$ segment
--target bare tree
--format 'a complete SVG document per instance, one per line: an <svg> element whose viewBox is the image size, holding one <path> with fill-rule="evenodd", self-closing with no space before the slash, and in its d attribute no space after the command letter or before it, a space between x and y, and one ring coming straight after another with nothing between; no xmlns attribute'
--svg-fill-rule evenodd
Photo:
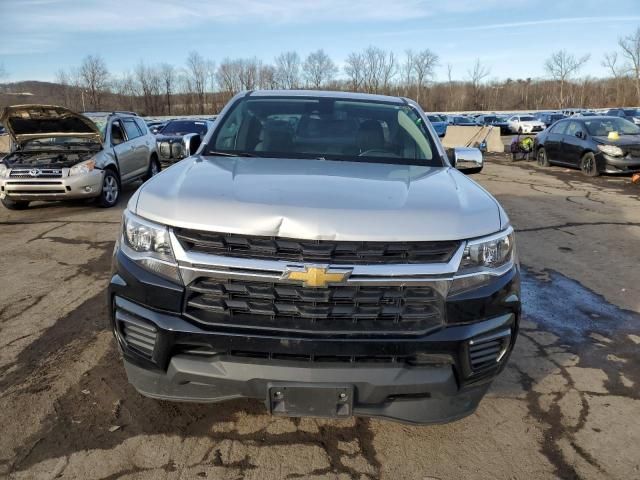
<svg viewBox="0 0 640 480"><path fill-rule="evenodd" d="M144 113L147 115L154 114L153 101L153 90L154 86L152 80L153 73L152 68L148 66L141 60L135 69L135 76L138 86L140 95L142 96L144 103Z"/></svg>
<svg viewBox="0 0 640 480"><path fill-rule="evenodd" d="M352 91L357 91L363 88L365 67L365 60L363 55L359 53L350 53L346 60L344 69L345 73L349 79L351 86Z"/></svg>
<svg viewBox="0 0 640 480"><path fill-rule="evenodd" d="M337 68L329 56L321 49L311 53L307 57L303 65L303 74L307 84L315 88L319 88L333 79L337 72Z"/></svg>
<svg viewBox="0 0 640 480"><path fill-rule="evenodd" d="M447 69L448 91L447 101L446 105L447 105L446 109L450 110L449 103L453 97L452 92L453 94L453 84L452 75L453 67L451 63L447 63Z"/></svg>
<svg viewBox="0 0 640 480"><path fill-rule="evenodd" d="M80 76L84 87L87 91L93 109L100 110L101 100L107 88L109 77L109 73L105 63L101 56L97 55L89 55L84 58L80 67Z"/></svg>
<svg viewBox="0 0 640 480"><path fill-rule="evenodd" d="M175 85L176 81L176 71L174 66L168 63L164 63L160 65L160 72L166 104L167 112L168 115L171 115L171 98L174 92Z"/></svg>
<svg viewBox="0 0 640 480"><path fill-rule="evenodd" d="M242 90L242 84L241 80L242 72L242 65L240 60L232 60L226 57L219 65L216 72L216 78L219 85L230 95L234 94Z"/></svg>
<svg viewBox="0 0 640 480"><path fill-rule="evenodd" d="M553 53L545 62L545 69L553 79L560 82L559 105L560 109L565 106L565 85L582 67L589 59L591 55L587 55L577 58L565 50L561 50Z"/></svg>
<svg viewBox="0 0 640 480"><path fill-rule="evenodd" d="M479 58L476 60L472 69L468 70L467 74L472 88L472 102L474 110L482 107L482 102L480 96L481 91L480 87L484 80L490 73L490 69L481 63Z"/></svg>
<svg viewBox="0 0 640 480"><path fill-rule="evenodd" d="M275 78L277 83L280 88L289 89L293 89L298 87L300 82L300 75L301 61L297 52L292 51L281 53L275 60Z"/></svg>
<svg viewBox="0 0 640 480"><path fill-rule="evenodd" d="M619 39L619 45L622 50L623 56L630 62L631 66L630 71L633 75L636 92L636 100L637 104L640 104L640 27L638 27L634 33L625 37Z"/></svg>
<svg viewBox="0 0 640 480"><path fill-rule="evenodd" d="M206 84L208 76L207 67L207 63L201 55L195 51L191 51L188 56L186 61L189 78L189 83L198 101L198 114L204 114L205 104L205 100Z"/></svg>
<svg viewBox="0 0 640 480"><path fill-rule="evenodd" d="M425 49L415 54L413 58L413 69L415 73L415 78L417 85L416 100L419 104L420 102L421 91L428 80L434 76L435 68L438 64L439 58L435 53L428 49Z"/></svg>
<svg viewBox="0 0 640 480"><path fill-rule="evenodd" d="M624 104L624 97L621 99L621 89L622 79L629 67L619 65L617 52L612 52L610 53L605 53L602 63L602 66L608 70L614 79L616 93L615 102L617 104Z"/></svg>
<svg viewBox="0 0 640 480"><path fill-rule="evenodd" d="M260 66L259 72L259 76L258 87L262 89L276 89L278 86L276 78L276 68L272 65L265 64Z"/></svg>
<svg viewBox="0 0 640 480"><path fill-rule="evenodd" d="M410 49L406 49L405 54L406 58L404 63L401 68L402 81L404 88L404 95L409 97L409 89L411 85L415 79L414 64L415 60L415 53Z"/></svg>

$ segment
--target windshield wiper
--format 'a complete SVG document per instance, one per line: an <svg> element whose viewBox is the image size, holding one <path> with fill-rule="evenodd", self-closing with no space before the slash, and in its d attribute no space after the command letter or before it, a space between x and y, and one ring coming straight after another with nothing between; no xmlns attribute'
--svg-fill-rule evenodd
<svg viewBox="0 0 640 480"><path fill-rule="evenodd" d="M205 155L217 156L234 157L256 157L259 155L252 154L254 153L244 152L229 152L210 150L205 152Z"/></svg>

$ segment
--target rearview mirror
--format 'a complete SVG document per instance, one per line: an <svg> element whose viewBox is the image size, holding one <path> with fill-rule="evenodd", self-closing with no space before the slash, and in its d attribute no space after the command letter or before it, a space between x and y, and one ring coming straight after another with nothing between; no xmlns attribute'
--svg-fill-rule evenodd
<svg viewBox="0 0 640 480"><path fill-rule="evenodd" d="M478 148L460 147L453 148L453 155L448 155L454 167L466 175L478 173L483 169L483 158L482 153Z"/></svg>

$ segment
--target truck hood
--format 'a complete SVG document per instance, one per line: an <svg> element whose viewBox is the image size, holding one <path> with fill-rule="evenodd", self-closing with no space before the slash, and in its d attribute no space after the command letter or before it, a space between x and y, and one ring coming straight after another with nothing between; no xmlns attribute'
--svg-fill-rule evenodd
<svg viewBox="0 0 640 480"><path fill-rule="evenodd" d="M101 134L95 123L86 117L68 109L60 106L36 104L32 105L18 105L5 108L0 119L0 123L3 124L15 143L21 145L26 141L38 138L67 137L83 138L101 144Z"/></svg>
<svg viewBox="0 0 640 480"><path fill-rule="evenodd" d="M446 167L431 167L335 161L262 158L192 157L172 166L143 185L130 201L129 209L147 219L172 226L210 231L319 240L390 241L453 240L478 237L501 230L501 210L497 203L485 190L456 170Z"/></svg>

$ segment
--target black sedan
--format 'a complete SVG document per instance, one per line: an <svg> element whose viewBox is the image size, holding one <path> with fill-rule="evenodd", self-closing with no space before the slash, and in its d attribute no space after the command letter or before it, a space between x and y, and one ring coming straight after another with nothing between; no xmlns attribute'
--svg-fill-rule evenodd
<svg viewBox="0 0 640 480"><path fill-rule="evenodd" d="M598 116L600 117L573 117L558 121L550 128L543 131L536 136L535 143L536 158L539 166L548 166L554 164L580 168L583 173L588 176L596 176L602 173L629 173L640 172L640 128L627 120L616 117Z"/></svg>

